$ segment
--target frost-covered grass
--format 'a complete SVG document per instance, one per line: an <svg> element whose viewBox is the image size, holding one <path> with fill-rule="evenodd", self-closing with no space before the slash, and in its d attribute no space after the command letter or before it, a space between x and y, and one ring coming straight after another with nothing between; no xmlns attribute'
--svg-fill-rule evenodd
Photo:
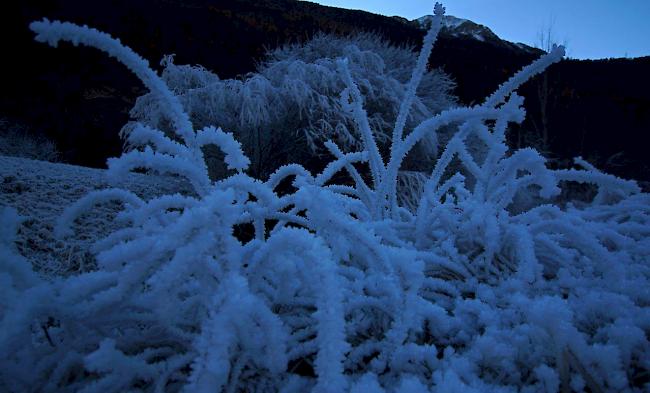
<svg viewBox="0 0 650 393"><path fill-rule="evenodd" d="M22 217L15 241L19 253L25 256L40 275L44 277L65 276L96 268L94 255L90 251L90 246L119 227L113 220L122 207L118 202L111 202L96 206L74 224L79 233L75 238L57 239L52 232L57 220L67 207L89 192L112 188L104 170L33 160L24 158L0 156L0 205L15 209ZM192 190L184 179L170 176L156 176L131 173L119 181L119 187L127 189L141 197L147 199L171 193L188 193Z"/></svg>
<svg viewBox="0 0 650 393"><path fill-rule="evenodd" d="M118 200L125 206L112 223L119 226L91 247L97 258L97 270L46 282L35 275L12 243L20 220L12 209L3 209L0 233L0 313L1 387L7 391L298 392L567 392L644 391L648 389L650 305L650 195L641 193L636 184L600 172L578 158L575 169L549 170L543 157L530 148L510 152L504 141L508 123L523 121L522 100L513 90L563 56L563 48L556 48L511 78L480 106L447 110L407 129L406 121L445 9L436 4L435 15L397 115L389 151L381 153L364 106L364 98L345 58L335 60L345 84L340 107L354 119L362 150L347 152L331 141L325 143L334 160L319 174L312 174L298 164L283 166L264 181L245 174L249 161L232 135L210 125L196 131L180 100L141 58L104 33L67 23L43 21L31 24L38 40L55 45L62 40L98 47L128 66L156 96L175 136L141 123L127 135L133 150L109 162L109 177L118 182L133 169L146 168L183 177L193 186L193 195L167 194L149 200L122 188L88 193L64 212L53 230L58 237L72 239L80 235L78 217L98 203ZM398 180L404 157L423 139L445 126L457 129L436 159L430 174ZM209 179L203 148L210 143L222 150L232 175L217 181ZM595 195L576 202L556 200L567 184L586 183ZM400 198L398 188L421 188L419 200ZM338 185L332 180L339 171L347 171L353 185ZM253 237L235 236L251 226ZM276 190L290 178L293 189Z"/></svg>

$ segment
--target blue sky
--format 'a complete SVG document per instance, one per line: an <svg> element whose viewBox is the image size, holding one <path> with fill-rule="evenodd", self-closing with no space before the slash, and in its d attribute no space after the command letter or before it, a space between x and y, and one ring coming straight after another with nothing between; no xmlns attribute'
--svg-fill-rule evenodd
<svg viewBox="0 0 650 393"><path fill-rule="evenodd" d="M567 44L569 57L583 58L629 57L650 56L650 0L457 0L443 0L447 14L468 19L487 26L503 39L534 45L538 40L539 32L550 26L556 41ZM360 9L389 16L396 15L411 19L432 13L433 1L423 0L309 0L325 5L354 9Z"/></svg>

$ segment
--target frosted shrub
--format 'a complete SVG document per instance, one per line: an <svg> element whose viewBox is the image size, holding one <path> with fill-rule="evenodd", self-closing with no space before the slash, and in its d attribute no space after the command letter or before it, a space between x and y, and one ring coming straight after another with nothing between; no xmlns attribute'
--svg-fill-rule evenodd
<svg viewBox="0 0 650 393"><path fill-rule="evenodd" d="M125 225L96 244L98 271L44 283L28 270L11 245L17 215L4 209L1 237L0 349L5 356L0 369L2 388L9 391L296 392L467 392L646 391L650 351L647 338L650 325L648 282L650 253L650 196L640 193L636 184L607 175L578 160L585 169L556 171L546 168L544 158L531 148L510 152L504 142L507 123L523 121L522 100L512 91L564 55L560 46L516 74L480 106L447 110L408 129L406 121L445 9L436 4L435 15L398 112L387 157L381 155L363 105L364 98L345 58L335 60L345 85L341 106L354 119L363 149L347 152L330 140L325 145L335 158L322 172L314 175L296 163L281 167L264 182L244 174L249 163L232 135L207 125L196 132L178 97L138 56L108 36L93 29L48 20L31 24L37 40L56 45L61 39L98 47L127 65L157 97L174 138L151 126L137 123L129 137L135 149L109 162L109 173L118 177L130 169L143 167L186 177L194 187L195 196L167 195L146 201L118 188L89 194L67 210L56 229L58 236L74 236L75 218L99 201L121 200L126 208L118 217ZM447 125L456 129L428 176L405 185L423 189L420 200L405 202L397 197L398 173L406 156L421 139ZM514 213L511 205L519 192L536 192L543 201L554 197L565 182L589 182L600 189L589 204L560 206L543 202ZM209 180L202 148L210 143L219 146L234 174L220 181ZM345 169L354 181L352 186L333 183L332 176ZM254 227L252 240L233 236L243 224ZM275 188L289 177L297 191L280 194ZM465 141L472 135L482 141L484 148L470 151ZM357 166L361 161L369 165L371 178L365 181ZM450 170L453 161L465 168L465 176Z"/></svg>
<svg viewBox="0 0 650 393"><path fill-rule="evenodd" d="M20 157L44 161L57 162L60 158L60 154L54 142L42 136L35 135L27 130L25 127L14 123L6 119L0 118L0 155Z"/></svg>
<svg viewBox="0 0 650 393"><path fill-rule="evenodd" d="M388 147L393 123L404 95L411 69L417 55L411 47L395 47L373 34L358 34L347 37L320 34L303 44L282 47L268 52L266 60L259 66L257 71L239 79L220 80L218 76L199 66L176 65L171 56L164 59L162 78L179 98L194 124L199 127L216 124L233 131L252 160L250 171L259 178L265 178L281 165L296 162L304 163L312 157L324 154L323 143L329 139L334 140L346 152L362 149L362 143L352 117L341 108L340 93L345 87L345 82L337 68L336 58L348 58L351 73L364 93L370 115L369 120L382 147ZM453 105L455 101L451 95L453 84L443 72L436 70L423 73L422 85L414 99L413 107L407 122L412 126ZM159 129L168 129L165 116L156 96L150 93L139 98L132 112L138 121ZM437 142L430 133L408 163L411 169L431 169L421 163L430 163L437 150ZM224 177L218 165L211 161L209 166L217 177ZM123 133L127 136L135 124L124 127Z"/></svg>

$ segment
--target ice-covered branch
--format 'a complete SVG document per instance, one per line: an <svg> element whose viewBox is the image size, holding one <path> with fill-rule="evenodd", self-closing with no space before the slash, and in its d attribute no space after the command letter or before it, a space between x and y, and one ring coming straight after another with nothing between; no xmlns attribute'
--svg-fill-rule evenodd
<svg viewBox="0 0 650 393"><path fill-rule="evenodd" d="M349 71L347 59L338 60L338 67L347 86L343 93L341 98L344 108L352 112L356 123L362 136L365 148L368 152L371 172L375 189L378 188L385 170L384 163L376 143L375 138L369 124L367 114L363 107L363 100L360 92Z"/></svg>
<svg viewBox="0 0 650 393"><path fill-rule="evenodd" d="M122 63L131 71L154 93L159 97L166 106L167 112L175 126L175 132L182 137L187 146L193 146L194 132L189 118L178 99L154 71L149 67L149 63L130 49L122 44L119 39L114 39L108 34L86 26L79 26L68 22L52 21L44 19L40 21L30 23L30 29L37 34L35 39L40 42L45 42L54 47L58 45L58 41L68 41L75 45L81 44L102 50Z"/></svg>
<svg viewBox="0 0 650 393"><path fill-rule="evenodd" d="M338 172L347 166L353 163L358 162L368 161L368 155L366 151L362 152L348 153L340 157L336 160L329 163L325 169L316 177L315 184L322 186L326 183Z"/></svg>
<svg viewBox="0 0 650 393"><path fill-rule="evenodd" d="M248 168L250 161L243 151L240 143L236 140L232 134L222 131L221 128L217 128L210 126L201 130L196 133L196 142L198 147L202 147L211 144L213 144L219 147L225 155L224 160L228 167L228 169L233 169L240 172Z"/></svg>
<svg viewBox="0 0 650 393"><path fill-rule="evenodd" d="M554 46L550 52L543 55L538 59L518 72L507 81L500 86L491 96L486 99L483 105L487 107L495 107L504 102L509 95L532 77L542 72L551 65L562 60L565 54L565 48L562 46Z"/></svg>
<svg viewBox="0 0 650 393"><path fill-rule="evenodd" d="M143 202L140 198L131 192L119 189L109 189L105 190L94 191L89 193L77 201L66 209L57 221L54 231L55 236L60 238L72 234L71 227L75 219L76 219L96 204L112 201L119 201L129 205L134 208L138 208L142 206Z"/></svg>
<svg viewBox="0 0 650 393"><path fill-rule="evenodd" d="M187 158L187 156L173 156L168 154L158 153L147 146L143 151L133 151L125 153L120 158L109 158L108 163L109 169L108 173L109 177L115 181L121 178L134 169L141 168L151 169L160 173L177 174L187 178L192 185L197 194L202 196L208 194L211 187L211 183L209 179L205 165L198 164L193 158Z"/></svg>
<svg viewBox="0 0 650 393"><path fill-rule="evenodd" d="M425 73L430 55L438 35L442 26L442 20L445 10L440 3L436 3L434 9L434 16L431 22L431 25L423 41L422 47L404 96L400 108L395 124L392 137L392 144L391 146L393 150L397 149L401 142L405 124L423 74Z"/></svg>
<svg viewBox="0 0 650 393"><path fill-rule="evenodd" d="M386 173L379 191L379 198L381 199L396 193L397 177L398 172L404 159L408 153L413 147L419 141L428 133L434 132L444 126L450 124L461 122L470 122L497 118L502 117L511 121L523 121L523 113L519 107L506 107L497 109L484 107L462 108L458 108L445 111L423 122L412 131L392 154L386 169ZM439 159L435 167L441 168ZM397 206L392 206L390 210L395 211Z"/></svg>

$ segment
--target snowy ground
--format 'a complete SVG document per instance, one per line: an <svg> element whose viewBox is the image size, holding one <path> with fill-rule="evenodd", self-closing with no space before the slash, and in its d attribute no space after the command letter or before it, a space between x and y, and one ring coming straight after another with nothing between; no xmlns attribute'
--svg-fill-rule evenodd
<svg viewBox="0 0 650 393"><path fill-rule="evenodd" d="M58 275L67 275L79 271L86 271L94 265L94 258L88 248L94 241L116 229L111 220L120 209L120 205L115 203L101 205L82 218L83 231L78 231L74 237L63 242L54 238L52 231L56 220L65 208L89 192L112 187L105 175L105 170L14 157L0 156L0 206L14 207L25 220L20 228L17 245L22 255L31 261L37 271L45 276ZM188 189L183 180L169 176L155 176L133 173L128 175L127 180L114 185L131 191L145 199L165 194L170 194Z"/></svg>

